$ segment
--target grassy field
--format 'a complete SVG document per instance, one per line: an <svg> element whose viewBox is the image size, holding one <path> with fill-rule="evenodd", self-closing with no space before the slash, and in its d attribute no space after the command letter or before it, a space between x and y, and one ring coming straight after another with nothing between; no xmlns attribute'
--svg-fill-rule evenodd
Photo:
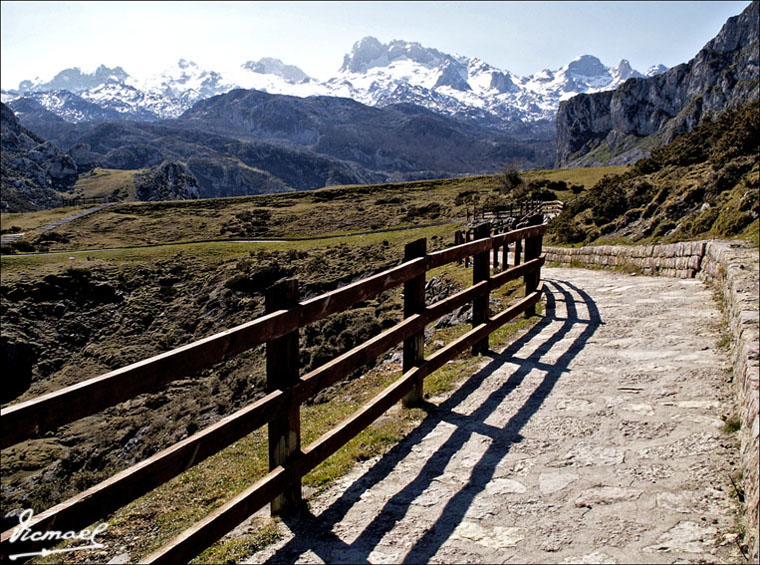
<svg viewBox="0 0 760 565"><path fill-rule="evenodd" d="M120 200L131 201L135 200L135 189L134 174L144 173L147 169L133 170L124 170L96 168L91 171L80 175L74 187L73 194L75 196L91 198L96 197L111 197Z"/></svg>
<svg viewBox="0 0 760 565"><path fill-rule="evenodd" d="M425 237L430 241L440 241L445 245L453 245L453 232L457 225L426 227L396 232L369 234L303 241L241 242L222 241L184 244L171 244L120 249L72 251L23 255L4 255L0 257L4 283L11 283L31 275L38 277L60 272L63 268L120 268L126 265L150 264L180 257L191 257L206 264L220 264L250 256L259 252L287 252L339 248L343 246L363 247L387 243L387 245L400 259L403 255L403 247L406 242Z"/></svg>
<svg viewBox="0 0 760 565"><path fill-rule="evenodd" d="M12 233L15 231L27 232L51 223L59 219L75 213L90 206L83 206L81 207L63 207L32 212L18 213L4 213L0 214L0 228L3 233Z"/></svg>
<svg viewBox="0 0 760 565"><path fill-rule="evenodd" d="M121 204L63 226L56 231L61 234L60 241L49 241L44 248L49 251L97 249L107 247L126 247L207 240L314 237L420 226L464 219L468 209L486 204L494 198L500 183L498 174L480 176L375 185L345 186L282 194L172 202L132 202ZM542 178L583 184L588 188L604 175L619 171L625 167L603 167L599 168L527 172L524 176L527 181ZM91 184L90 195L100 190L104 194L124 175L96 169L97 175L83 181ZM557 192L558 197L564 201L575 197L568 190ZM26 221L23 214L14 214L14 225ZM30 234L24 238L32 241L36 234Z"/></svg>
<svg viewBox="0 0 760 565"><path fill-rule="evenodd" d="M569 169L561 169L529 171L522 174L523 178L527 182L540 179L545 179L553 181L565 181L568 185L573 184L583 185L587 189L589 189L605 176L622 174L631 168L628 166L606 166L604 167L593 167ZM560 200L566 201L575 197L570 190L557 192Z"/></svg>

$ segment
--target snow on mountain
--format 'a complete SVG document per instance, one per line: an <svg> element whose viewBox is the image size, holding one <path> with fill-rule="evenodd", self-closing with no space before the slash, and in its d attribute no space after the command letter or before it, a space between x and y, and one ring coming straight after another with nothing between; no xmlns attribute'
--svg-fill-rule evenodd
<svg viewBox="0 0 760 565"><path fill-rule="evenodd" d="M243 69L256 73L264 75L272 75L277 76L291 83L301 82L311 80L300 68L293 65L288 65L284 63L279 59L273 58L263 58L258 61L249 61L241 65Z"/></svg>
<svg viewBox="0 0 760 565"><path fill-rule="evenodd" d="M162 117L176 117L189 108L197 101L227 92L237 87L234 83L226 81L220 73L203 69L194 62L181 59L175 64L161 73L146 80L141 83L142 89L150 94L162 96L174 103L165 108Z"/></svg>
<svg viewBox="0 0 760 565"><path fill-rule="evenodd" d="M655 76L661 74L668 70L668 67L660 64L649 67L646 72L644 76L651 77Z"/></svg>
<svg viewBox="0 0 760 565"><path fill-rule="evenodd" d="M28 93L23 97L16 97L31 99L47 110L72 123L77 123L85 121L119 119L119 114L113 110L101 106L67 90L52 90L54 91Z"/></svg>
<svg viewBox="0 0 760 565"><path fill-rule="evenodd" d="M311 78L299 68L273 58L248 61L236 69L220 72L203 69L193 62L181 59L172 67L153 77L138 81L119 67L112 69L102 66L89 75L76 68L63 71L47 82L40 80L22 82L18 91L3 91L2 98L6 103L33 91L36 101L67 120L86 120L87 111L66 111L61 92L68 91L82 101L97 105L113 117L144 120L178 117L196 102L238 88L261 90L271 94L283 94L305 97L317 95L347 97L371 106L385 106L397 103L413 103L443 114L489 121L493 123L553 119L560 102L580 93L590 93L616 88L626 80L645 76L632 68L627 60L621 60L617 67L606 67L596 56L582 55L560 69L544 71L525 77L494 67L479 59L447 54L414 42L395 40L385 44L372 37L366 37L356 42L335 76L323 82ZM653 76L668 69L661 65L648 69L646 76ZM40 96L45 91L59 92L55 97Z"/></svg>
<svg viewBox="0 0 760 565"><path fill-rule="evenodd" d="M552 119L561 101L580 93L613 89L629 78L640 78L644 75L632 69L627 60L622 60L617 67L605 67L597 57L586 55L577 58L564 67L553 71L548 69L527 77L520 77L506 70L496 68L479 59L447 54L412 43L396 40L384 45L374 38L368 37L355 43L351 53L346 55L338 75L326 82L334 95L350 97L367 104L380 106L402 102L412 102L446 114L457 115L489 114L504 120L531 120Z"/></svg>
<svg viewBox="0 0 760 565"><path fill-rule="evenodd" d="M93 73L84 73L80 68L76 67L63 70L46 83L38 77L33 80L26 80L21 82L18 89L20 94L57 90L67 90L71 92L78 92L98 85L110 80L119 82L125 80L130 76L119 66L112 69L101 64Z"/></svg>

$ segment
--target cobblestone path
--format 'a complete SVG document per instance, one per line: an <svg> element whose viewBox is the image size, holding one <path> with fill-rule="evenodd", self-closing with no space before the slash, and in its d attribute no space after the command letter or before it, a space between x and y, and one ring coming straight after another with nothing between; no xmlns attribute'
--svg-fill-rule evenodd
<svg viewBox="0 0 760 565"><path fill-rule="evenodd" d="M483 368L448 397L433 399L419 428L385 456L362 463L330 489L311 501L309 513L279 524L284 539L252 556L249 562L408 563L648 563L745 562L734 541L736 507L730 479L738 459L734 435L722 430L723 420L733 409L726 352L718 348L720 315L708 289L701 281L646 277L577 269L545 269L547 296L545 319L503 352L485 358Z"/></svg>

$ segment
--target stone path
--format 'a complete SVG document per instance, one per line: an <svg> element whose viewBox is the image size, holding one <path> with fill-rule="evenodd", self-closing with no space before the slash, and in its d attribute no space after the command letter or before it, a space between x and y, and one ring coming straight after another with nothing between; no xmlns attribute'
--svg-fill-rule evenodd
<svg viewBox="0 0 760 565"><path fill-rule="evenodd" d="M7 245L25 235L25 232L18 232L20 233L7 234L0 236L0 245Z"/></svg>
<svg viewBox="0 0 760 565"><path fill-rule="evenodd" d="M107 203L91 207L77 212L73 214L59 219L54 222L42 226L36 229L41 232L44 232L52 230L64 224L99 211L117 203ZM25 235L28 232L19 232L21 233L8 234L0 236L0 245L7 245Z"/></svg>
<svg viewBox="0 0 760 565"><path fill-rule="evenodd" d="M251 557L249 562L408 563L648 563L745 562L735 543L735 506L729 477L738 459L734 436L722 431L722 419L733 410L726 353L717 349L719 315L708 289L701 281L629 276L611 272L574 269L546 269L547 317L506 351L485 360L483 369L447 398L435 398L419 428L387 455L362 463L330 489L310 502L310 512L279 525L285 538Z"/></svg>
<svg viewBox="0 0 760 565"><path fill-rule="evenodd" d="M118 203L114 202L102 204L85 209L46 225L40 227L38 231L48 231L82 217L83 217L91 214Z"/></svg>

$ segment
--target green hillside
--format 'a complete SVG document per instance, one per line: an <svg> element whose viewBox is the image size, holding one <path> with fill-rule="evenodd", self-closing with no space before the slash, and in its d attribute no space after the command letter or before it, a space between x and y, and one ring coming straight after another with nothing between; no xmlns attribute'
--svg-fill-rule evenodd
<svg viewBox="0 0 760 565"><path fill-rule="evenodd" d="M666 146L653 150L650 158L641 160L627 172L602 179L588 191L569 204L558 218L549 225L553 243L572 244L641 242L669 242L713 238L740 238L758 243L758 219L760 215L760 103L755 102L734 110L725 112L705 122L693 131L682 135Z"/></svg>

